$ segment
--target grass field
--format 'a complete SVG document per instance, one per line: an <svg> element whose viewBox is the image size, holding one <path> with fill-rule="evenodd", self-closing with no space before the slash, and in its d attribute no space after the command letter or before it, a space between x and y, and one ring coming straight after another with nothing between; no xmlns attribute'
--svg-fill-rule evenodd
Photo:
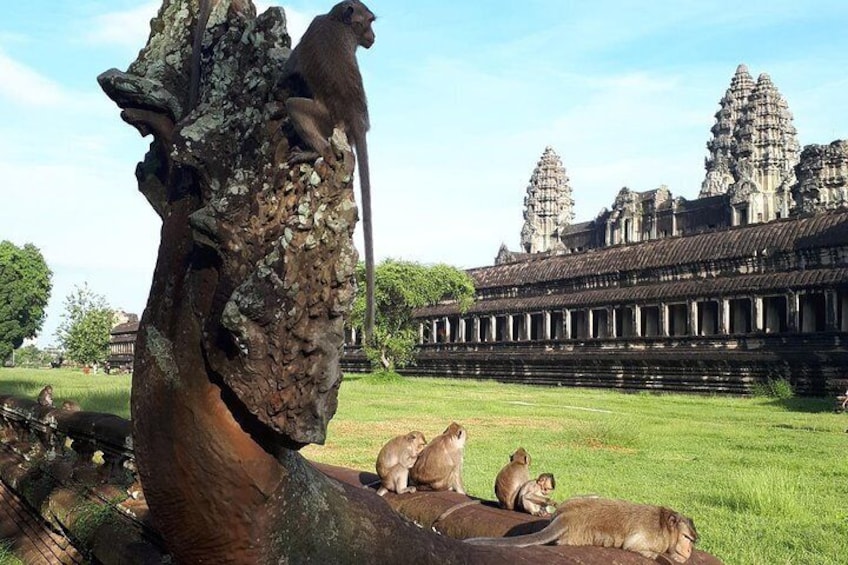
<svg viewBox="0 0 848 565"><path fill-rule="evenodd" d="M441 432L454 419L469 430L464 476L469 494L492 499L493 478L515 448L523 445L533 456L532 473L553 472L557 478L556 500L587 493L670 506L694 518L702 539L699 547L734 565L769 565L784 564L835 565L848 562L848 415L832 413L832 399L769 399L623 393L580 389L529 387L486 382L430 379L385 380L348 375L341 389L339 412L330 424L327 445L306 447L304 454L318 461L370 470L382 444L395 435L418 428L429 438ZM76 398L86 407L127 415L129 378L64 372L4 370L0 370L0 391L34 396L47 381L53 383L57 398Z"/></svg>

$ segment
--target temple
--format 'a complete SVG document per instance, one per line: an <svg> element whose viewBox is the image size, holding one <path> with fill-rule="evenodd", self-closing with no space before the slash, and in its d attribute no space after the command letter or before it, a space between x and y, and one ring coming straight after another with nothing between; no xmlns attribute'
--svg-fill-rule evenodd
<svg viewBox="0 0 848 565"><path fill-rule="evenodd" d="M783 97L766 73L755 82L744 65L739 66L719 107L707 146L706 173L697 200L675 197L666 185L642 192L625 187L619 190L611 207L588 222L573 223L572 189L560 158L551 147L546 148L529 180L519 252L502 245L492 266L469 270L478 290L472 308L461 313L457 304L444 303L414 312L419 325L418 363L407 372L544 384L733 393L748 393L754 383L774 378L788 378L802 394L825 394L842 384L848 364L848 142L838 141L826 146L810 145L801 152L792 116ZM349 370L361 365L354 346L345 361Z"/></svg>

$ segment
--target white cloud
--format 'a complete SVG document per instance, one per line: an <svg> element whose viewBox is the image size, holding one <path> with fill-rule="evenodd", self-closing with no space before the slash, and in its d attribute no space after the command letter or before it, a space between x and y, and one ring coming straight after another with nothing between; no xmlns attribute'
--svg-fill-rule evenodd
<svg viewBox="0 0 848 565"><path fill-rule="evenodd" d="M13 59L0 50L0 98L5 98L17 105L32 107L44 107L61 105L67 99L61 87L55 82Z"/></svg>
<svg viewBox="0 0 848 565"><path fill-rule="evenodd" d="M145 44L150 32L150 21L158 12L161 2L157 0L148 2L129 10L108 13L96 16L91 24L91 30L87 35L86 39L93 44L114 45L128 48L137 49Z"/></svg>

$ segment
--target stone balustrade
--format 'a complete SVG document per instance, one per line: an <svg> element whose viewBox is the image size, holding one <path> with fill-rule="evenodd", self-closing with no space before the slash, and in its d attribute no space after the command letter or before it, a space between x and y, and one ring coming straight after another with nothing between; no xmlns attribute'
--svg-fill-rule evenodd
<svg viewBox="0 0 848 565"><path fill-rule="evenodd" d="M8 395L0 397L0 479L43 519L45 526L65 536L88 560L108 564L149 564L170 562L158 535L152 526L135 469L131 422L115 415L81 411L71 411L40 405L35 401Z"/></svg>

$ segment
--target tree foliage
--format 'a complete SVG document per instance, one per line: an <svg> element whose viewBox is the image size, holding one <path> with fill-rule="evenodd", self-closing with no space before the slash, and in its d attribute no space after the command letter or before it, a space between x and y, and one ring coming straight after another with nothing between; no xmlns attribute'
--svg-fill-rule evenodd
<svg viewBox="0 0 848 565"><path fill-rule="evenodd" d="M471 278L466 272L445 264L429 265L388 259L375 267L375 331L373 344L365 344L365 351L372 363L388 371L408 365L413 359L413 353L417 337L417 326L413 322L413 310L445 301L457 302L461 310L467 309L473 302L474 286ZM364 265L360 263L357 270L358 286L350 323L359 332L363 330L365 302Z"/></svg>
<svg viewBox="0 0 848 565"><path fill-rule="evenodd" d="M45 317L45 308L48 302L52 286L51 278L52 274L38 247L28 243L20 248L8 241L1 241L0 246L0 363L8 357L13 350L21 346L24 339L35 337L42 327Z"/></svg>
<svg viewBox="0 0 848 565"><path fill-rule="evenodd" d="M56 335L66 352L67 357L73 361L83 364L104 363L109 353L110 332L114 324L115 314L103 296L95 293L85 283L82 287L76 286L73 292L66 297L64 305L65 309Z"/></svg>

